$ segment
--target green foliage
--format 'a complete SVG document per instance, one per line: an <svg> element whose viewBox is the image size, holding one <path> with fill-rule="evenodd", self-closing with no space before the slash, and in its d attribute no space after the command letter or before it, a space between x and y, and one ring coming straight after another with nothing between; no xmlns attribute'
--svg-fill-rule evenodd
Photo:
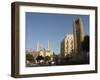
<svg viewBox="0 0 100 80"><path fill-rule="evenodd" d="M45 61L49 61L51 58L49 56L45 56L44 59Z"/></svg>
<svg viewBox="0 0 100 80"><path fill-rule="evenodd" d="M35 61L33 56L30 54L26 54L26 60L31 61L29 62L34 62Z"/></svg>
<svg viewBox="0 0 100 80"><path fill-rule="evenodd" d="M42 56L37 56L36 60L38 61L43 60L44 60L44 57Z"/></svg>
<svg viewBox="0 0 100 80"><path fill-rule="evenodd" d="M84 38L84 42L83 40L82 45L83 51L89 52L89 36L85 36Z"/></svg>

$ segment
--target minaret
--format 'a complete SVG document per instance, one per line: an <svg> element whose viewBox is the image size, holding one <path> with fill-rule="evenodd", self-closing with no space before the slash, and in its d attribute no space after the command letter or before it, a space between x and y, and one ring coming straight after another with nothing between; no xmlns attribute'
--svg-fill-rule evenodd
<svg viewBox="0 0 100 80"><path fill-rule="evenodd" d="M39 51L40 43L39 45L39 41L38 39L37 46L37 51Z"/></svg>
<svg viewBox="0 0 100 80"><path fill-rule="evenodd" d="M48 50L51 50L51 47L49 39L48 42Z"/></svg>

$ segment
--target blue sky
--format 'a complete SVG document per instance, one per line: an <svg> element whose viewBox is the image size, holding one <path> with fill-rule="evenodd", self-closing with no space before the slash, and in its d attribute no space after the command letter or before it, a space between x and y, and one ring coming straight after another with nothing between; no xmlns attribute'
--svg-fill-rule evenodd
<svg viewBox="0 0 100 80"><path fill-rule="evenodd" d="M39 42L44 46L42 47L47 48L48 40L50 41L53 51L57 54L60 53L60 44L65 35L70 34L74 33L73 32L73 19L78 18L80 18L81 17L83 21L84 27L84 29L85 35L89 35L89 15L79 15L63 14L59 14L43 13L38 13L26 12L26 34L25 32L26 36L25 35L26 39L25 37L26 42L25 40L26 49L36 49L37 42L39 39Z"/></svg>

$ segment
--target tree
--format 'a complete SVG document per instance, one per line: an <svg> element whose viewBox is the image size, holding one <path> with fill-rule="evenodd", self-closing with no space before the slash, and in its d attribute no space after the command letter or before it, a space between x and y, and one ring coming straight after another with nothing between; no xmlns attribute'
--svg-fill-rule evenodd
<svg viewBox="0 0 100 80"><path fill-rule="evenodd" d="M37 56L36 60L38 61L43 60L44 60L44 57L42 56Z"/></svg>
<svg viewBox="0 0 100 80"><path fill-rule="evenodd" d="M49 61L51 58L49 56L45 56L44 59L45 61Z"/></svg>
<svg viewBox="0 0 100 80"><path fill-rule="evenodd" d="M89 52L89 36L87 34L84 38L84 42L83 40L82 45L83 51Z"/></svg>
<svg viewBox="0 0 100 80"><path fill-rule="evenodd" d="M29 62L34 62L35 61L34 57L30 54L26 54L26 60L31 61Z"/></svg>

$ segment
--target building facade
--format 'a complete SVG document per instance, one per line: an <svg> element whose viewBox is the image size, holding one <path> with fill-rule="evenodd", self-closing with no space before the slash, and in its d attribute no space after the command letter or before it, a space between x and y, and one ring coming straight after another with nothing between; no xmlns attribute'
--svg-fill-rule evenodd
<svg viewBox="0 0 100 80"><path fill-rule="evenodd" d="M79 19L74 19L73 22L73 28L74 42L74 52L76 53L80 53L82 50L82 43L84 39L84 35L83 22L81 18L77 18Z"/></svg>
<svg viewBox="0 0 100 80"><path fill-rule="evenodd" d="M68 34L70 35L65 36L61 43L61 56L63 57L73 52L74 48L74 43L73 34Z"/></svg>

